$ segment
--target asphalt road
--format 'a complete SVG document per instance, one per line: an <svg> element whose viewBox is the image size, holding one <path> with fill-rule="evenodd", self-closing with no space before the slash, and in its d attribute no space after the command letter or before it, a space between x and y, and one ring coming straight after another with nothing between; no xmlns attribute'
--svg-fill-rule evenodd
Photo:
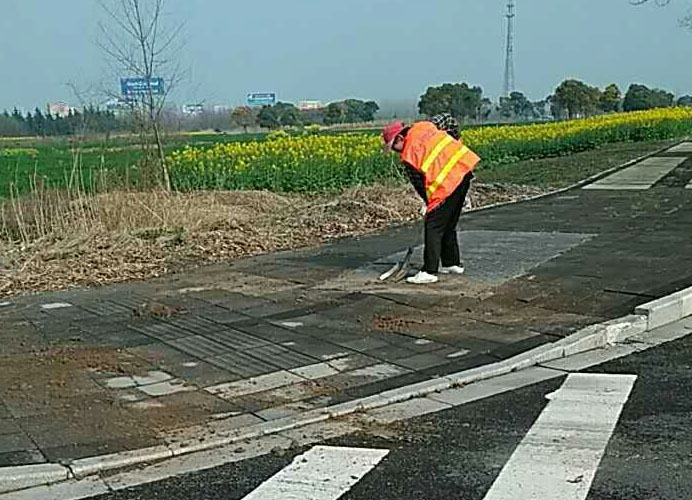
<svg viewBox="0 0 692 500"><path fill-rule="evenodd" d="M341 498L347 500L445 500L454 499L483 500L502 469L548 404L545 396L560 388L565 381L564 377L485 400L408 421L385 428L374 428L366 434L348 436L323 443L330 446L387 449L390 453ZM614 374L636 374L638 378L623 409L587 497L588 500L687 500L692 498L692 359L692 335L681 340L593 368L588 372ZM99 500L241 500L292 462L296 456L307 451L310 447L288 452L276 452L263 457L163 481L99 497Z"/></svg>

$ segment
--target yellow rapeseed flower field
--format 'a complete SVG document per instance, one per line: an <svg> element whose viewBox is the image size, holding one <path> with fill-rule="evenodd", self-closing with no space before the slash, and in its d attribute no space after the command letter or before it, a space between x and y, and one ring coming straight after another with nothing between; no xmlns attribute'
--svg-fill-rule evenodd
<svg viewBox="0 0 692 500"><path fill-rule="evenodd" d="M298 135L290 135L284 132L274 132L263 141L221 143L208 147L185 147L170 154L171 169L175 186L180 189L214 188L235 189L268 189L280 191L320 191L370 183L397 176L391 157L383 154L379 135L360 133L327 135L306 133ZM661 139L692 134L692 108L665 108L638 112L610 114L584 119L526 125L513 125L473 128L462 131L462 140L483 158L482 167L489 168L496 164L522 159L546 157L590 149L612 142Z"/></svg>

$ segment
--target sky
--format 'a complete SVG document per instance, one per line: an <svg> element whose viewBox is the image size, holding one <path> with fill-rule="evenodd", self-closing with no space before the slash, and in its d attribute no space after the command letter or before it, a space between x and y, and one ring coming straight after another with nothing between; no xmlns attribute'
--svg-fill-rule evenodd
<svg viewBox="0 0 692 500"><path fill-rule="evenodd" d="M449 82L466 82L481 86L488 97L496 98L501 92L504 69L505 18L506 0L281 0L166 0L166 23L184 23L182 45L175 55L186 73L172 98L179 104L195 102L233 106L242 104L248 92L277 92L280 100L292 102L307 99L329 101L352 97L380 101L418 99L428 86ZM613 82L624 88L634 82L664 88L678 94L692 93L692 32L679 27L678 21L692 6L691 0L674 0L666 7L657 7L653 0L648 5L633 7L628 0L517 0L515 56L516 88L535 100L545 98L564 79L573 77L601 87ZM107 19L97 0L0 0L0 109L44 107L47 101L65 101L77 106L74 89L86 96L106 88L117 89L117 75L112 72L99 45L99 22Z"/></svg>

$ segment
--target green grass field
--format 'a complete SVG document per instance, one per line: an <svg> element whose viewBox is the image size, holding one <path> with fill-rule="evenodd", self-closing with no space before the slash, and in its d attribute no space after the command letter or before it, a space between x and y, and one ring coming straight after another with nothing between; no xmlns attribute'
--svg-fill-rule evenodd
<svg viewBox="0 0 692 500"><path fill-rule="evenodd" d="M114 137L107 140L88 140L81 144L65 139L0 139L0 198L7 198L13 193L24 194L31 192L34 178L39 178L38 185L49 188L64 188L80 180L88 192L92 186L99 184L105 171L107 187L136 185L140 174L138 164L143 154L131 137ZM521 161L481 168L477 172L477 177L481 182L549 187L563 187L655 150L673 142L659 140L610 144L593 150L560 157ZM263 139L264 134L187 134L167 137L166 149L168 153L185 145L202 146L220 143Z"/></svg>
<svg viewBox="0 0 692 500"><path fill-rule="evenodd" d="M13 192L23 194L31 191L34 178L38 178L44 187L57 188L64 188L80 179L84 188L91 189L103 171L107 173L109 185L121 185L128 182L136 182L139 177L138 163L142 157L142 152L131 135L98 140L87 140L80 144L71 139L63 138L50 139L24 138L0 139L0 198L7 197ZM254 140L261 139L264 134L239 134L235 135L215 134L172 135L166 139L166 152L168 153L186 144L198 146L212 145L216 143Z"/></svg>

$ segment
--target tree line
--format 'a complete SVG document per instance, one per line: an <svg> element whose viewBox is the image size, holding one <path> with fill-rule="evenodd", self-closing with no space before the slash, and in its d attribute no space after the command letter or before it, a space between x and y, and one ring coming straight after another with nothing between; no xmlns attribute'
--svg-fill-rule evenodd
<svg viewBox="0 0 692 500"><path fill-rule="evenodd" d="M418 108L421 114L431 116L444 112L450 113L462 121L485 121L492 120L523 121L578 118L619 111L632 111L675 106L692 106L692 95L681 96L676 100L674 94L660 89L653 89L641 84L631 84L624 96L616 84L609 85L602 90L575 79L568 79L561 83L552 94L540 101L531 101L521 92L514 92L495 103L484 97L482 88L464 83L446 83L440 86L429 87L419 101Z"/></svg>
<svg viewBox="0 0 692 500"><path fill-rule="evenodd" d="M88 106L81 111L72 109L64 116L45 113L38 108L31 112L24 114L15 108L11 113L6 110L0 115L0 136L10 137L19 136L38 136L42 137L55 136L69 136L84 132L97 133L108 133L116 131L127 130L130 125L119 119L112 111L103 110L93 106Z"/></svg>
<svg viewBox="0 0 692 500"><path fill-rule="evenodd" d="M349 123L373 122L380 105L373 101L364 101L356 99L348 99L343 101L333 102L323 108L302 110L289 103L278 103L273 106L265 106L257 113L256 124L263 128L275 129L284 126L296 126L317 124L322 125L331 125Z"/></svg>

